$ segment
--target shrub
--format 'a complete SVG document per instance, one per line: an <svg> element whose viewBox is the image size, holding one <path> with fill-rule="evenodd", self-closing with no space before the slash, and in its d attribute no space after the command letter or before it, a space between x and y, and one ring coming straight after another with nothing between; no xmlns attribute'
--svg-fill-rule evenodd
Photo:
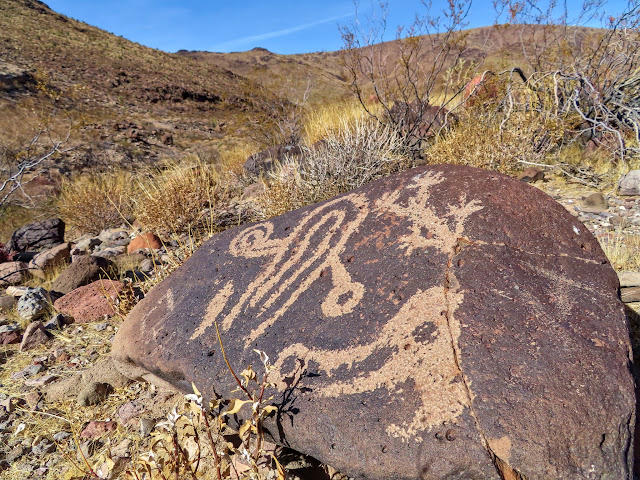
<svg viewBox="0 0 640 480"><path fill-rule="evenodd" d="M211 219L215 206L224 201L231 190L228 180L211 165L203 162L194 157L187 157L182 164L174 164L139 182L140 193L136 198L134 211L135 217L145 229L161 234L177 234L188 233L206 226Z"/></svg>
<svg viewBox="0 0 640 480"><path fill-rule="evenodd" d="M261 199L261 207L267 217L278 215L295 208L324 200L359 187L375 179L380 178L410 167L412 163L404 153L402 138L394 128L376 123L369 119L360 119L350 120L342 119L341 128L336 131L327 131L324 139L311 148L305 146L303 156L299 159L286 159L280 167L267 180L266 190Z"/></svg>
<svg viewBox="0 0 640 480"><path fill-rule="evenodd" d="M57 203L58 211L68 227L77 230L80 234L89 233L95 234L106 228L114 227L132 220L133 199L136 191L132 190L133 178L130 173L123 172L111 173L113 172L81 177L76 180L64 181Z"/></svg>

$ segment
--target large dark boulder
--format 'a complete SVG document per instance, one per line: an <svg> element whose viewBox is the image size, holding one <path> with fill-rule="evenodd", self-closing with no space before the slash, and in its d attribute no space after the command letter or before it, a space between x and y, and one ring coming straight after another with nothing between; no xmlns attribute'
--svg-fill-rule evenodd
<svg viewBox="0 0 640 480"><path fill-rule="evenodd" d="M17 252L33 252L46 250L59 245L64 242L64 238L65 224L60 218L52 218L50 219L36 222L25 225L21 227L12 234L10 241L8 245L9 250Z"/></svg>
<svg viewBox="0 0 640 480"><path fill-rule="evenodd" d="M314 457L357 479L630 479L635 405L627 322L618 294L618 279L597 242L587 229L547 195L524 183L499 174L462 166L436 166L410 170L369 184L350 193L254 225L235 228L216 235L136 306L118 332L112 354L127 376L168 383L188 393L193 382L206 397L232 398L236 385L225 364L216 338L215 321L219 326L227 355L236 371L256 362L255 348L265 351L273 361L277 415L267 420L266 429L277 442Z"/></svg>

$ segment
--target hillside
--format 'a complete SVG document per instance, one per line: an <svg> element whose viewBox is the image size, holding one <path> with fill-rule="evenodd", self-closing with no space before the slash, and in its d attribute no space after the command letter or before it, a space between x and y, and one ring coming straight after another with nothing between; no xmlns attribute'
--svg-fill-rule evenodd
<svg viewBox="0 0 640 480"><path fill-rule="evenodd" d="M147 162L200 144L210 147L226 137L245 136L239 127L247 117L267 111L274 97L240 76L218 66L148 48L56 13L37 0L6 0L0 3L0 73L12 69L25 71L29 80L12 89L0 91L0 109L3 113L0 128L0 144L17 149L31 138L41 117L53 117L53 123L63 130L67 123L66 114L70 116L74 129L71 140L80 146L68 160L69 165L62 169L80 170L94 167L113 168L115 163L123 167L132 167L134 162Z"/></svg>

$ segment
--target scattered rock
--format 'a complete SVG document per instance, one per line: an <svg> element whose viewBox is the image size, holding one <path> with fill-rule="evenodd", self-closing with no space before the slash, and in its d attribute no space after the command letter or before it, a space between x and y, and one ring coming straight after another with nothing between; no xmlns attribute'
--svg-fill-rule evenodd
<svg viewBox="0 0 640 480"><path fill-rule="evenodd" d="M618 194L622 196L633 196L640 195L640 170L630 170L627 174L622 176L619 182L619 187Z"/></svg>
<svg viewBox="0 0 640 480"><path fill-rule="evenodd" d="M153 419L145 418L140 418L140 434L143 438L150 434L154 427L155 427L156 423Z"/></svg>
<svg viewBox="0 0 640 480"><path fill-rule="evenodd" d="M22 318L28 321L33 321L45 316L50 311L51 303L51 298L48 292L41 287L36 287L38 288L31 289L18 300L17 307L17 312L20 316Z"/></svg>
<svg viewBox="0 0 640 480"><path fill-rule="evenodd" d="M529 167L523 171L520 175L518 175L517 179L524 182L531 183L545 179L545 172L543 169L536 167Z"/></svg>
<svg viewBox="0 0 640 480"><path fill-rule="evenodd" d="M587 196L583 201L583 205L586 207L594 208L601 211L607 210L609 207L608 201L603 194L599 192L595 192Z"/></svg>
<svg viewBox="0 0 640 480"><path fill-rule="evenodd" d="M44 278L46 272L57 266L69 262L70 259L71 243L62 243L62 244L37 254L29 263L29 268L31 273L42 278Z"/></svg>
<svg viewBox="0 0 640 480"><path fill-rule="evenodd" d="M20 261L15 261L13 262L8 262L0 263L0 287L6 287L12 285L17 285L25 281L28 265Z"/></svg>
<svg viewBox="0 0 640 480"><path fill-rule="evenodd" d="M114 314L113 303L122 291L124 286L122 282L107 280L99 280L90 284L78 288L60 298L54 302L55 309L65 314L72 316L77 323L84 323L96 321Z"/></svg>
<svg viewBox="0 0 640 480"><path fill-rule="evenodd" d="M4 332L0 333L0 344L5 345L16 344L20 343L22 339L22 335L16 330L12 331Z"/></svg>
<svg viewBox="0 0 640 480"><path fill-rule="evenodd" d="M37 321L28 325L25 330L22 339L20 346L20 351L24 351L32 349L47 342L50 339L42 322Z"/></svg>
<svg viewBox="0 0 640 480"><path fill-rule="evenodd" d="M127 253L131 254L133 252L137 250L146 249L156 250L162 248L162 242L158 236L150 232L146 232L134 238L129 244L127 248Z"/></svg>
<svg viewBox="0 0 640 480"><path fill-rule="evenodd" d="M591 478L594 472L614 478L630 478L632 433L635 403L629 339L623 305L618 298L618 279L593 235L567 211L540 190L499 174L463 166L443 165L409 170L368 184L347 194L259 223L227 230L207 241L180 268L150 291L120 326L111 353L125 374L190 392L192 381L206 398L230 398L236 386L216 343L215 321L219 325L227 356L239 365L254 363L257 349L266 352L275 367L273 378L278 416L266 418L265 428L279 442L357 478Z"/></svg>
<svg viewBox="0 0 640 480"><path fill-rule="evenodd" d="M104 401L113 390L113 387L107 383L91 382L80 391L77 398L77 402L79 405L84 407L92 405L96 405Z"/></svg>
<svg viewBox="0 0 640 480"><path fill-rule="evenodd" d="M84 251L85 252L90 253L97 247L102 244L102 240L98 237L91 237L90 237L79 240L74 247L74 250Z"/></svg>
<svg viewBox="0 0 640 480"><path fill-rule="evenodd" d="M640 302L640 287L636 286L637 287L631 287L621 288L620 292L621 300L625 303Z"/></svg>
<svg viewBox="0 0 640 480"><path fill-rule="evenodd" d="M45 375L36 379L29 379L25 381L25 385L35 387L42 387L47 385L53 382L58 379L58 375Z"/></svg>
<svg viewBox="0 0 640 480"><path fill-rule="evenodd" d="M60 219L56 218L46 220L35 222L21 227L12 234L10 241L8 245L9 250L19 252L35 251L36 252L48 249L56 246L64 242L65 223Z"/></svg>
<svg viewBox="0 0 640 480"><path fill-rule="evenodd" d="M116 430L117 426L117 423L113 421L92 421L82 430L80 437L88 439L93 439L98 438L111 432Z"/></svg>
<svg viewBox="0 0 640 480"><path fill-rule="evenodd" d="M116 265L110 260L102 257L92 256L82 256L73 261L54 281L51 287L52 291L59 292L63 294L67 294L80 287L104 278L116 278Z"/></svg>
<svg viewBox="0 0 640 480"><path fill-rule="evenodd" d="M58 442L62 442L63 441L71 436L71 433L63 431L55 433L52 437L53 439Z"/></svg>
<svg viewBox="0 0 640 480"><path fill-rule="evenodd" d="M618 276L620 284L620 287L633 287L640 286L640 272L634 271L626 271L624 272L618 272Z"/></svg>
<svg viewBox="0 0 640 480"><path fill-rule="evenodd" d="M118 409L118 415L120 422L125 426L129 421L143 413L145 409L143 405L135 401L131 401L124 404Z"/></svg>
<svg viewBox="0 0 640 480"><path fill-rule="evenodd" d="M112 456L117 457L125 458L126 457L130 457L130 453L129 451L133 443L131 439L125 438L117 445L111 449Z"/></svg>
<svg viewBox="0 0 640 480"><path fill-rule="evenodd" d="M37 445L33 446L31 450L32 454L38 456L51 453L56 450L56 444L46 439L42 439Z"/></svg>

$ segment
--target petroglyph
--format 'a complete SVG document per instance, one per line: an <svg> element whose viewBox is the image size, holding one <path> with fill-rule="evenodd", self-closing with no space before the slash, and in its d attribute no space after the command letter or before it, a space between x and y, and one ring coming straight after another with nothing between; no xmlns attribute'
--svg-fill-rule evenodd
<svg viewBox="0 0 640 480"><path fill-rule="evenodd" d="M464 233L464 221L482 208L476 201L468 202L462 195L458 205L449 205L445 215L439 215L429 207L430 189L444 180L441 176L429 173L416 176L408 187L395 190L370 203L363 194L347 195L312 211L286 237L276 238L272 223L263 223L244 230L230 243L229 252L236 257L268 259L264 267L242 294L228 314L222 314L237 289L230 280L216 294L209 304L204 320L191 336L192 340L202 336L217 320L226 332L238 317L248 311L264 319L246 338L247 347L273 325L326 270L330 268L333 287L320 302L324 317L337 317L350 313L363 299L366 293L363 285L353 280L341 259L346 243L359 228L368 215L378 216L391 213L404 221L408 220L408 233L398 238L399 248L408 256L417 250L434 249L451 257ZM447 284L417 291L405 301L372 342L342 350L311 349L300 343L289 345L277 357L276 365L281 388L286 388L282 379L292 373L283 371L285 362L292 357L314 362L328 380L318 395L329 396L369 392L383 387L392 394L400 394L403 385L411 381L421 404L414 416L401 425L392 424L387 427L387 434L407 440L421 441L420 432L426 428L457 418L470 403L455 356L461 328L452 315L462 300L462 294L449 286L457 283L453 277ZM355 364L364 361L382 348L391 348L391 356L378 370L361 373L355 372L350 381L332 381L332 373L343 367L352 370ZM412 333L427 322L436 328L428 343L420 342Z"/></svg>

